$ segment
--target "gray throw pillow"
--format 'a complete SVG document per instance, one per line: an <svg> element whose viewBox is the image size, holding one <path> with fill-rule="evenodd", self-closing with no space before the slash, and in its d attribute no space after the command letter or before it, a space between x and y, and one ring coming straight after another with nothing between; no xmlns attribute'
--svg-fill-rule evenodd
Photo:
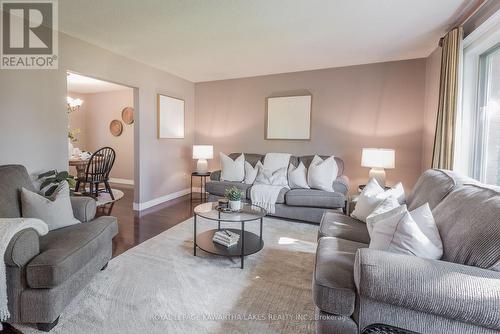
<svg viewBox="0 0 500 334"><path fill-rule="evenodd" d="M80 223L74 216L73 213L70 198L70 192L68 182L62 182L52 195L48 198L26 189L22 187L21 194L22 213L24 218L35 218L40 219L48 225L49 231Z"/></svg>

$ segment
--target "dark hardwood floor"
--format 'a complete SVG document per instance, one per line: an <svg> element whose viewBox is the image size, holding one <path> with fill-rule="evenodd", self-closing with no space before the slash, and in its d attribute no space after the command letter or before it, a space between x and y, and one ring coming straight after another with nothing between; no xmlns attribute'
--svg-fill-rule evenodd
<svg viewBox="0 0 500 334"><path fill-rule="evenodd" d="M127 250L161 233L193 216L193 210L196 205L200 204L199 196L195 196L192 203L189 195L184 196L161 204L157 206L139 212L133 211L133 187L127 186L113 184L112 187L120 190L124 192L125 196L114 203L98 210L98 215L111 215L117 217L119 228L119 233L113 240L113 258Z"/></svg>

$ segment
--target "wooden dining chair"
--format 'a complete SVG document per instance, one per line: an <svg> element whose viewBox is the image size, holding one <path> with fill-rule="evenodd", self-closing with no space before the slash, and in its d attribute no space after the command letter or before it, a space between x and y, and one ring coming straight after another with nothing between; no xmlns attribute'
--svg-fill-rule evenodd
<svg viewBox="0 0 500 334"><path fill-rule="evenodd" d="M109 175L115 161L116 153L111 147L103 147L95 152L90 158L86 168L85 176L78 178L74 191L78 192L81 184L89 184L89 194L97 199L99 192L105 192L109 193L113 201L115 199L111 188L109 184ZM99 184L104 183L104 189L99 189Z"/></svg>

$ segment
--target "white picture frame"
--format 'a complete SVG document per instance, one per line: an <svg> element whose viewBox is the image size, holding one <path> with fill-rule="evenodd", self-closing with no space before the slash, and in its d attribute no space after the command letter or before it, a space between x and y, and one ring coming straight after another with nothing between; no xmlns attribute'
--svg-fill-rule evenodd
<svg viewBox="0 0 500 334"><path fill-rule="evenodd" d="M185 120L185 101L181 99L176 98L161 94L157 94L157 107L158 139L175 139L184 138L185 134L184 126Z"/></svg>
<svg viewBox="0 0 500 334"><path fill-rule="evenodd" d="M301 95L299 96L292 96L270 97L266 98L266 120L265 139L270 140L311 140L311 119L312 95Z"/></svg>

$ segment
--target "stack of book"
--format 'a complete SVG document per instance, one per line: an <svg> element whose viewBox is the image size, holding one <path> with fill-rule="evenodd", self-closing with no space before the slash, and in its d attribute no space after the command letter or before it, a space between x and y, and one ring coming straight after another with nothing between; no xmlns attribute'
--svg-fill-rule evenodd
<svg viewBox="0 0 500 334"><path fill-rule="evenodd" d="M240 235L231 231L227 230L221 230L214 233L213 241L226 247L230 247L235 245L238 243Z"/></svg>

